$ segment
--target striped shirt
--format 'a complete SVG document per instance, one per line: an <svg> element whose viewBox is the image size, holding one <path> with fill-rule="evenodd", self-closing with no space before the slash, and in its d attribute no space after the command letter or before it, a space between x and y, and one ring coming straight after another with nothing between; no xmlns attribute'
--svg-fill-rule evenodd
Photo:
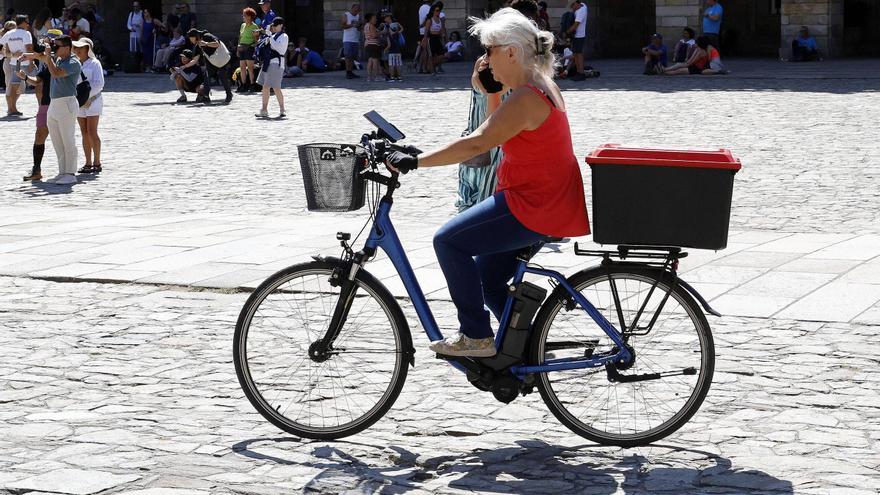
<svg viewBox="0 0 880 495"><path fill-rule="evenodd" d="M459 165L459 182L458 199L455 203L460 213L493 195L496 189L497 181L496 171L502 159L502 152L499 146L490 151L491 161L490 165L485 167L472 167L464 165ZM471 108L468 123L467 132L471 133L479 127L487 117L488 103L487 96L476 90L471 90Z"/></svg>

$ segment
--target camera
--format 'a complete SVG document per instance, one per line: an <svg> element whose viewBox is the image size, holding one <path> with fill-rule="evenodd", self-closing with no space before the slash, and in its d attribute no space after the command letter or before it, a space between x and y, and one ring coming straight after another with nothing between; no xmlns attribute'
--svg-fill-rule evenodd
<svg viewBox="0 0 880 495"><path fill-rule="evenodd" d="M33 44L33 52L37 54L43 54L49 48L53 54L55 52L55 48L54 44L49 44L42 41L44 40L36 40Z"/></svg>

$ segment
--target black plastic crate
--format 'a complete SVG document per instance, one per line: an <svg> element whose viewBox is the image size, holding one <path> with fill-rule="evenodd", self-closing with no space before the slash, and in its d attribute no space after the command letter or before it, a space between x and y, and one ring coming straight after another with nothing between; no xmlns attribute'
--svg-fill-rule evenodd
<svg viewBox="0 0 880 495"><path fill-rule="evenodd" d="M625 244L655 246L676 246L716 250L724 249L727 244L734 175L742 166L727 150L711 151L687 151L625 148L606 144L586 158L592 169L593 212L593 241L600 244Z"/></svg>

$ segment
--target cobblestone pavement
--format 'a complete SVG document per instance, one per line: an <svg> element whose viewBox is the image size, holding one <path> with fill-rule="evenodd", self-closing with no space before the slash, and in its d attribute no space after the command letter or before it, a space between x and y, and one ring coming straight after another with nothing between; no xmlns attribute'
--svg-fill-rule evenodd
<svg viewBox="0 0 880 495"><path fill-rule="evenodd" d="M176 106L167 76L109 77L102 128L106 174L72 188L22 185L18 180L30 163L33 120L0 122L6 143L22 143L5 152L0 203L28 206L162 211L180 213L206 212L286 216L303 214L305 204L295 146L306 142L355 142L370 126L359 116L371 109L378 109L408 135L407 141L427 149L458 136L466 123L468 108L464 65L452 65L448 73L438 78L410 76L400 85L344 81L337 72L286 81L290 119L283 121L253 121L252 114L258 105L258 96L236 97L230 106ZM732 226L741 230L781 230L791 232L873 233L880 222L878 203L880 148L875 137L876 110L880 105L880 78L852 78L852 73L879 74L880 64L873 61L807 67L765 63L752 66L743 61L744 75L738 75L739 64L728 78L654 78L636 75L630 66L610 61L602 77L581 83L562 81L577 155L585 156L599 144L616 143L639 146L698 148L730 147L742 160L745 168L737 177ZM418 212L418 221L438 225L452 214L457 174L454 166L426 170L406 178L400 201L412 205L405 216ZM25 116L35 115L35 100L30 93L22 102ZM48 150L45 170L54 171L54 154Z"/></svg>
<svg viewBox="0 0 880 495"><path fill-rule="evenodd" d="M415 334L416 362L402 394L388 415L366 432L335 443L299 441L275 429L254 412L239 390L231 361L232 328L245 295L172 290L147 286L55 283L18 278L0 283L0 375L1 379L0 486L12 493L35 491L71 493L287 493L303 490L315 493L467 493L725 493L876 493L880 488L880 417L876 405L880 388L878 326L812 323L778 319L725 318L712 320L718 356L714 385L700 412L677 434L652 447L632 449L602 448L574 436L554 419L536 393L503 406L487 394L476 394L459 373L427 355L425 337ZM436 307L439 320L451 318L451 305L442 302ZM405 305L408 320L417 321L410 307Z"/></svg>
<svg viewBox="0 0 880 495"><path fill-rule="evenodd" d="M636 449L601 448L576 436L560 425L535 393L505 406L470 386L459 373L431 357L411 305L401 300L414 333L416 364L398 401L385 418L365 432L340 442L302 442L275 429L253 410L239 390L231 360L232 330L246 295L228 289L252 286L272 272L333 245L332 232L359 228L363 214L307 214L294 145L307 142L353 140L368 128L359 115L376 107L420 145L427 148L459 135L467 114L462 65L437 78L411 76L398 87L344 82L336 73L288 81L289 120L252 122L256 96L237 97L231 106L174 106L167 77L110 77L103 124L105 174L70 188L16 182L29 163L33 121L0 120L5 159L0 169L0 490L10 493L136 493L141 494L260 493L664 493L877 493L880 489L880 345L880 148L874 136L880 101L880 61L790 65L733 60L731 77L662 79L636 76L629 64L607 60L602 77L579 84L563 82L578 155L607 142L660 147L731 148L745 165L736 182L729 248L718 253L695 252L683 262L684 276L729 316L710 319L718 353L714 384L700 412L679 432L654 446ZM441 327L451 327L455 319L430 247L430 233L454 214L455 169L451 167L408 175L394 217ZM540 262L569 273L584 262L565 244L542 256ZM403 294L386 261L370 267L398 296ZM21 105L27 116L36 112L32 94ZM43 169L51 171L56 161L50 149Z"/></svg>

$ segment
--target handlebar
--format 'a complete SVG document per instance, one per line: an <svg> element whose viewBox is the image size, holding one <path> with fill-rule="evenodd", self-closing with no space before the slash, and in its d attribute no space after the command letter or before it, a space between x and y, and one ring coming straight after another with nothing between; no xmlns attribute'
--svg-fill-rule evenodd
<svg viewBox="0 0 880 495"><path fill-rule="evenodd" d="M388 186L390 191L399 186L399 172L391 171L391 176L386 176L377 172L380 164L384 165L387 158L392 152L400 152L412 155L417 155L423 152L416 147L411 145L399 145L391 142L387 139L379 137L375 132L362 135L361 144L367 151L367 167L361 175L366 179Z"/></svg>

